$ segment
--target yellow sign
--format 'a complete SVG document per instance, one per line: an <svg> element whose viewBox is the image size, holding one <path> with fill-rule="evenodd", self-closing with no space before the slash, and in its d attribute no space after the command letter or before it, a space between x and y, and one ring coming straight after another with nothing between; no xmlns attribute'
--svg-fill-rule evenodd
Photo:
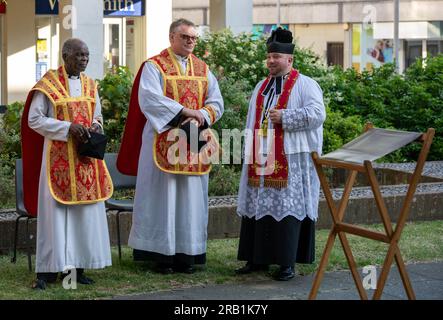
<svg viewBox="0 0 443 320"><path fill-rule="evenodd" d="M45 39L38 39L37 42L37 53L46 53L47 51L47 40Z"/></svg>
<svg viewBox="0 0 443 320"><path fill-rule="evenodd" d="M360 56L361 48L360 49L361 29L361 25L354 25L353 28L352 41L353 39L352 48L353 56Z"/></svg>

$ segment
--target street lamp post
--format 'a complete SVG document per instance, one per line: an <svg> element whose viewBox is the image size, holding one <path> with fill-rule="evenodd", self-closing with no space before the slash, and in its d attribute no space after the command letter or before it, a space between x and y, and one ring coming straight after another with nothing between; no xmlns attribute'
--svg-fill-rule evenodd
<svg viewBox="0 0 443 320"><path fill-rule="evenodd" d="M399 47L400 43L399 38L399 0L394 0L394 58L395 68L396 72L399 72Z"/></svg>
<svg viewBox="0 0 443 320"><path fill-rule="evenodd" d="M280 25L280 18L281 20L280 15L280 0L277 0L277 27L281 26Z"/></svg>

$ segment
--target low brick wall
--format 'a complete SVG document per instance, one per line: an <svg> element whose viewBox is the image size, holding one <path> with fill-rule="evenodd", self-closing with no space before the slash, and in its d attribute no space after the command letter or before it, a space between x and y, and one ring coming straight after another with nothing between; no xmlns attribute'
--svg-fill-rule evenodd
<svg viewBox="0 0 443 320"><path fill-rule="evenodd" d="M240 223L241 219L236 215L236 206L232 206L210 207L209 211L208 234L209 239L216 239L238 237L240 228ZM408 221L438 220L443 218L443 193L435 192L424 193L416 194L412 203ZM364 197L362 198L351 198L348 205L345 216L345 221L350 223L367 224L380 223L381 221L374 199L370 197ZM14 224L14 217L11 213L10 217L0 220L0 253L8 253L12 247L13 242ZM393 222L397 220L405 195L393 195L384 198L387 207ZM329 228L331 224L330 214L324 199L321 199L319 206L319 219L316 225L318 229ZM131 225L132 213L121 213L120 217L121 235L122 243L126 245ZM116 220L116 215L113 211L108 214L109 231L112 245L117 245ZM25 224L22 220L20 224L19 241L19 248L25 248ZM35 230L36 224L34 220L30 224L31 242L34 249L35 243Z"/></svg>

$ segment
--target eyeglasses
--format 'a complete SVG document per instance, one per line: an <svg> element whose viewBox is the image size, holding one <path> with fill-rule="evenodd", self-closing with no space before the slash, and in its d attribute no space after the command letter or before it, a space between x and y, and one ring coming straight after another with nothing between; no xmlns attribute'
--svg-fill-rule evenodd
<svg viewBox="0 0 443 320"><path fill-rule="evenodd" d="M192 36L185 34L180 33L179 35L182 40L196 42L198 40L198 36Z"/></svg>

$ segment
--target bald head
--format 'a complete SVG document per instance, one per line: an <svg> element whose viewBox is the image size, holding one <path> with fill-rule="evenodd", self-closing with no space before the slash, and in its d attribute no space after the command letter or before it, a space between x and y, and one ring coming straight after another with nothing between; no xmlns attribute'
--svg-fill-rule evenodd
<svg viewBox="0 0 443 320"><path fill-rule="evenodd" d="M74 49L75 48L83 46L87 46L83 41L77 38L70 38L64 42L62 49L62 56L69 55L71 55Z"/></svg>
<svg viewBox="0 0 443 320"><path fill-rule="evenodd" d="M63 45L62 50L62 57L64 61L66 70L69 75L73 75L77 76L86 69L87 65L89 61L89 51L87 45L82 40L75 38L71 38L66 41Z"/></svg>

